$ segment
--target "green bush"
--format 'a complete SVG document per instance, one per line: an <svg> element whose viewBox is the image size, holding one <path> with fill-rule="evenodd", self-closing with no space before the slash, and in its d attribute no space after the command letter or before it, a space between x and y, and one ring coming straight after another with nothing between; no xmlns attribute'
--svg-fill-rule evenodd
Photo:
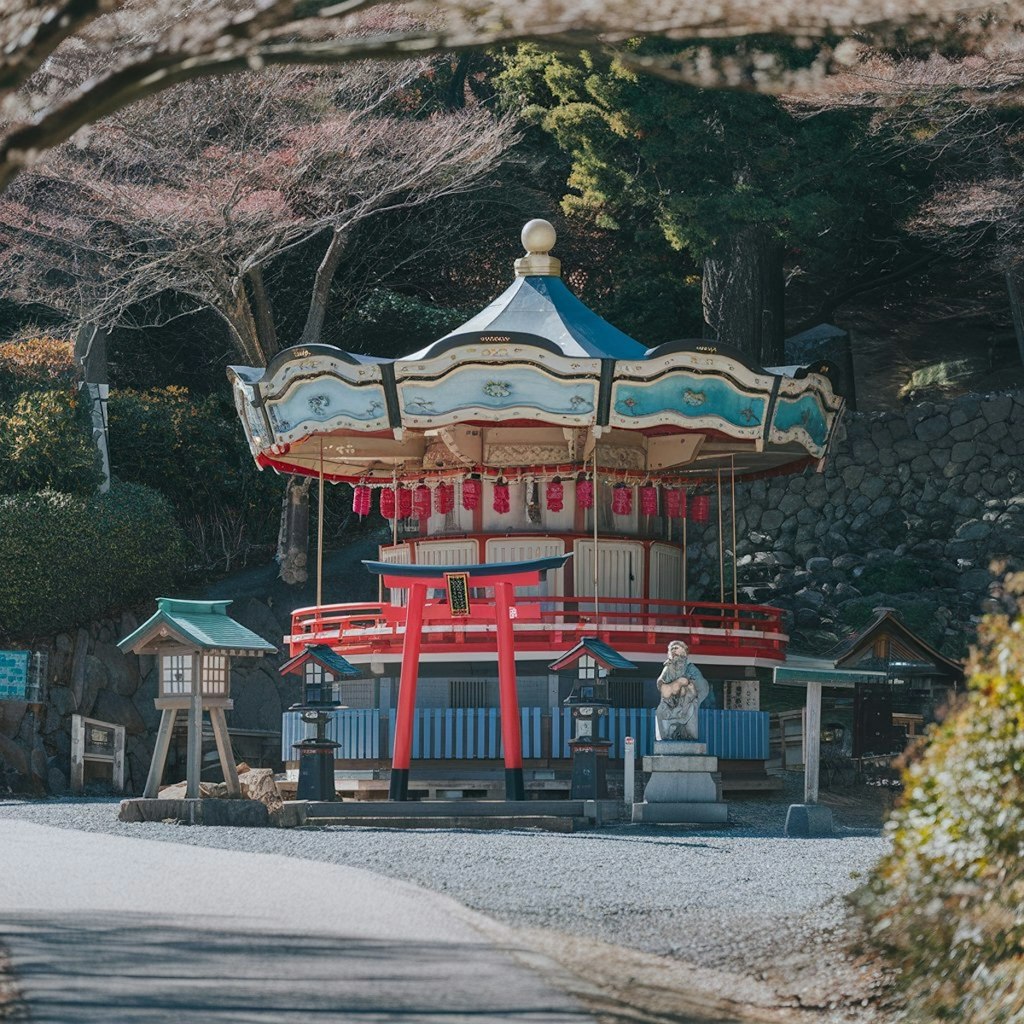
<svg viewBox="0 0 1024 1024"><path fill-rule="evenodd" d="M870 566L857 578L856 585L863 592L878 592L886 594L898 594L916 592L934 585L932 573L922 564L912 559L896 559L890 562L877 563Z"/></svg>
<svg viewBox="0 0 1024 1024"><path fill-rule="evenodd" d="M79 377L74 363L73 346L70 341L42 334L36 336L11 339L0 344L0 399L10 399L27 390L71 390Z"/></svg>
<svg viewBox="0 0 1024 1024"><path fill-rule="evenodd" d="M111 472L119 479L144 484L161 492L174 507L190 547L190 561L194 568L227 570L246 560L250 546L272 546L277 534L277 516L283 485L277 474L259 472L248 449L234 407L218 395L196 396L185 388L173 386L142 391L118 390L111 393L109 404Z"/></svg>
<svg viewBox="0 0 1024 1024"><path fill-rule="evenodd" d="M0 434L6 438L5 458L0 461L0 494L51 489L59 492L87 495L96 489L102 478L99 452L93 441L88 399L83 401L80 393L70 390L26 391L6 405L0 404Z"/></svg>
<svg viewBox="0 0 1024 1024"><path fill-rule="evenodd" d="M894 846L866 887L854 896L872 940L890 961L907 996L910 1019L924 1021L954 1020L966 1024L1007 1024L1024 1020L1024 734L1024 618L1011 622L1002 617L985 620L971 674L970 691L964 704L930 735L926 750L904 770L905 796L888 825Z"/></svg>
<svg viewBox="0 0 1024 1024"><path fill-rule="evenodd" d="M184 560L182 535L167 502L150 488L133 484L115 483L108 494L82 497L46 491L0 497L0 636L25 640L62 630L149 598L171 588Z"/></svg>

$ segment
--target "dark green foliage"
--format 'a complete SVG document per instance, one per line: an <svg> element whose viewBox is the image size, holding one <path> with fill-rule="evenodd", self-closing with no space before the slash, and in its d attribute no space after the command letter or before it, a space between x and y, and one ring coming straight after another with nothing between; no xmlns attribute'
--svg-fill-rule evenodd
<svg viewBox="0 0 1024 1024"><path fill-rule="evenodd" d="M0 637L25 640L59 631L149 598L172 587L183 560L183 538L170 507L161 495L141 485L115 483L108 494L83 497L49 491L0 496L0 574L5 582L0 589Z"/></svg>
<svg viewBox="0 0 1024 1024"><path fill-rule="evenodd" d="M421 301L416 298L378 287L361 304L342 318L340 325L341 344L354 351L370 354L392 356L416 351L452 330L471 316L475 310L456 310L437 307Z"/></svg>
<svg viewBox="0 0 1024 1024"><path fill-rule="evenodd" d="M619 61L586 52L574 59L526 44L505 55L496 83L503 101L522 110L526 119L549 135L572 162L563 209L630 236L657 230L668 247L688 253L698 266L725 239L745 226L762 226L788 246L788 262L817 274L836 272L847 287L852 258L876 256L880 234L891 231L903 205L915 193L910 172L878 150L864 114L847 111L820 112L811 117L800 117L776 98L742 91L708 91L685 87L635 73ZM639 55L664 54L672 45L654 40L634 40L627 46Z"/></svg>
<svg viewBox="0 0 1024 1024"><path fill-rule="evenodd" d="M888 825L894 847L855 899L874 945L886 955L909 1002L909 1018L915 1022L956 1021L962 1024L1014 1024L1024 1016L1024 925L1020 914L1024 899L1024 702L1024 616L1014 622L1000 616L986 621L980 632L980 654L972 667L969 697L963 706L930 734L927 749L904 772L905 796Z"/></svg>
<svg viewBox="0 0 1024 1024"><path fill-rule="evenodd" d="M146 485L162 493L175 509L192 551L189 568L196 571L226 570L246 560L253 546L271 546L277 534L277 511L281 495L281 480L275 473L261 473L254 464L233 408L219 395L196 396L180 386L137 391L113 390L109 403L111 470L117 478Z"/></svg>
<svg viewBox="0 0 1024 1024"><path fill-rule="evenodd" d="M7 441L5 457L0 463L0 494L49 488L62 492L85 495L95 490L102 478L99 454L91 436L90 411L80 393L70 390L54 391L27 391L10 403L0 403L0 433Z"/></svg>

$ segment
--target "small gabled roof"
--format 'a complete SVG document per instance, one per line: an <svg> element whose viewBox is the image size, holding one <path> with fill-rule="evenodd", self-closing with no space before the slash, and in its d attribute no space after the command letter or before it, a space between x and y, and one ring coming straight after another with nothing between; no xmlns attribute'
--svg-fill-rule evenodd
<svg viewBox="0 0 1024 1024"><path fill-rule="evenodd" d="M603 667L608 670L621 669L637 669L636 665L609 645L596 638L584 637L577 645L562 655L555 661L548 666L550 671L561 671L576 663L581 657L589 655Z"/></svg>
<svg viewBox="0 0 1024 1024"><path fill-rule="evenodd" d="M896 648L897 658L890 661L917 662L921 655L934 666L938 674L947 675L962 681L965 672L961 663L940 653L910 628L900 617L896 609L881 607L875 610L876 616L872 622L836 646L829 654L838 666L864 665L875 658L872 654L866 659L856 660L874 640L878 634L888 634L897 641Z"/></svg>
<svg viewBox="0 0 1024 1024"><path fill-rule="evenodd" d="M307 644L304 651L285 662L279 669L280 674L297 674L308 661L312 661L339 678L357 678L363 676L363 673L330 647L322 644Z"/></svg>
<svg viewBox="0 0 1024 1024"><path fill-rule="evenodd" d="M128 636L119 641L118 646L123 652L138 652L157 636L173 633L181 640L202 650L231 650L252 654L276 653L276 648L260 636L228 616L226 610L232 600L195 601L166 598L157 598L158 611Z"/></svg>

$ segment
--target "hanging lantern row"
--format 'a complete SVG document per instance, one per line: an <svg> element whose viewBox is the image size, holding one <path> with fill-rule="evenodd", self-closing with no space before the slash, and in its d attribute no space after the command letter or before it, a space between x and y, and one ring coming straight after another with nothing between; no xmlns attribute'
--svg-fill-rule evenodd
<svg viewBox="0 0 1024 1024"><path fill-rule="evenodd" d="M440 482L433 491L427 484L422 482L414 488L404 486L380 488L379 511L383 518L394 519L397 510L399 518L428 519L433 512L444 515L454 511L455 501L454 484ZM663 510L667 519L687 519L699 523L707 523L710 517L710 497L706 495L689 496L683 488L663 488ZM633 512L633 487L620 482L612 488L612 514L627 516ZM462 481L462 507L469 511L477 510L482 498L483 484L479 478L472 477ZM648 483L638 488L640 512L646 516L658 515L659 503L658 486ZM557 477L545 485L546 509L554 514L564 509L564 483ZM492 507L499 515L510 512L510 486L504 478L498 478L493 487ZM353 488L353 511L362 518L371 512L372 488L361 483ZM586 510L594 506L594 485L588 477L576 482L576 500L578 508Z"/></svg>

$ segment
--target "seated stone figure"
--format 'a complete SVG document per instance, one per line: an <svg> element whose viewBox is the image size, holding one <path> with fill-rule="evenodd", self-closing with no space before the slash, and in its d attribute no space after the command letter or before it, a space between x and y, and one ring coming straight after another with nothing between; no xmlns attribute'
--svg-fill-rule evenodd
<svg viewBox="0 0 1024 1024"><path fill-rule="evenodd" d="M656 737L661 740L696 740L698 736L698 709L710 692L709 684L697 666L690 661L686 644L681 641L672 641L668 647L668 656L657 682L661 696L661 700L656 710Z"/></svg>

